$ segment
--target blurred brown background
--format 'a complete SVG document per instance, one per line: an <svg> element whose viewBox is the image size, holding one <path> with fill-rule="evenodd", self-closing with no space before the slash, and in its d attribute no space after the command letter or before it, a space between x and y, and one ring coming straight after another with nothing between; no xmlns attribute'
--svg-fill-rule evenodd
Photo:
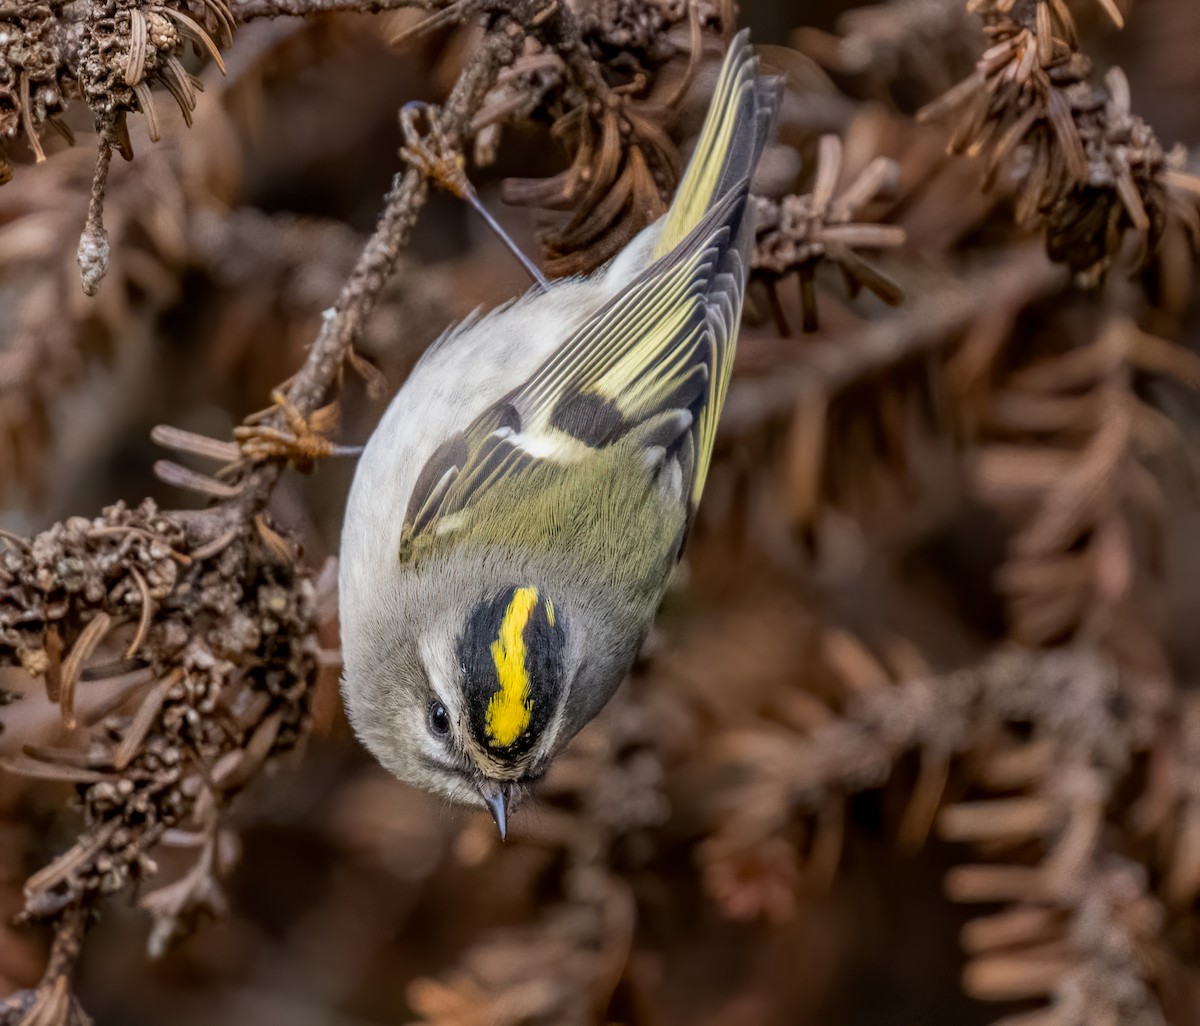
<svg viewBox="0 0 1200 1026"><path fill-rule="evenodd" d="M446 807L391 780L356 744L341 712L335 665L317 680L308 744L249 787L229 818L227 906L158 960L147 960L148 917L128 894L109 900L85 947L77 993L97 1024L639 1023L970 1026L1010 1015L1013 1026L1200 1022L1195 965L1200 733L1192 687L1200 659L1195 450L1200 411L1188 379L1200 341L1187 246L1164 240L1160 264L1136 277L1123 264L1093 290L1046 260L1043 233L1013 223L1020 162L984 195L980 162L944 153L954 122L917 123L915 112L969 74L988 43L958 2L905 0L883 5L753 0L737 16L790 79L778 147L761 176L766 195L809 193L822 134L843 139L839 193L877 156L897 161L891 182L854 219L903 227L907 242L867 257L905 291L899 307L847 291L833 261L817 268L818 331L804 334L797 276L778 282L785 339L763 276L753 284L719 458L684 574L631 682L561 760L540 802L519 810L505 846L485 816ZM397 108L407 99L443 99L477 37L455 27L392 46L409 13L254 22L239 29L223 80L208 66L192 128L161 103L162 142L148 142L143 119L130 119L136 160L114 162L106 209L114 262L97 298L83 297L74 258L95 153L88 111L71 111L78 145L48 139L46 164L21 163L0 192L0 427L4 449L0 528L31 535L61 518L151 496L167 509L198 504L154 477L156 423L223 438L297 368L372 226L398 159ZM463 203L433 195L360 346L395 390L418 355L450 322L523 291L523 273ZM1200 13L1194 0L1133 0L1118 32L1094 3L1075 4L1081 50L1127 75L1133 107L1168 147L1200 145ZM0 919L22 909L22 880L71 844L80 821L71 786L0 774ZM1149 412L1071 500L1098 518L1054 553L1021 548L1023 531L1112 415L1112 391ZM290 470L271 499L275 521L298 534L313 568L334 554L352 460L327 460L307 476ZM565 165L542 122L504 128L494 163L469 170L485 203L532 254L542 214L502 203L502 180L548 176ZM44 694L11 676L24 699L4 709L0 753L64 736ZM49 941L37 926L0 928L0 993L37 985ZM1102 788L1086 874L1053 874L1063 831ZM384 407L347 374L338 440L364 440ZM1060 361L1102 341L1120 351L1120 375L1064 377ZM1141 330L1186 355L1155 361L1130 333ZM155 854L163 880L186 870L187 851ZM671 128L684 148L694 112ZM703 76L687 110L704 110Z"/></svg>

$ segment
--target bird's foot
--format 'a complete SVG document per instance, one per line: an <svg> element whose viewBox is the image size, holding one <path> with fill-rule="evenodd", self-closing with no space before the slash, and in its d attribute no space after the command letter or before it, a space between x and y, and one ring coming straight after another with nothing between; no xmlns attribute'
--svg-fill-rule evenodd
<svg viewBox="0 0 1200 1026"><path fill-rule="evenodd" d="M399 116L400 126L404 141L399 155L438 187L465 200L474 193L466 174L464 157L450 142L436 116L436 106L419 101L410 101L401 108ZM423 116L429 128L423 133L418 127L418 120Z"/></svg>
<svg viewBox="0 0 1200 1026"><path fill-rule="evenodd" d="M358 455L362 448L337 445L327 437L327 432L333 428L337 418L337 404L333 403L316 411L308 418L294 406L280 390L272 391L272 406L247 419L246 423L234 429L234 436L243 457L254 460L284 459L306 472L311 469L315 461L335 456ZM284 427L262 422L278 410L284 417Z"/></svg>
<svg viewBox="0 0 1200 1026"><path fill-rule="evenodd" d="M451 193L472 206L492 231L510 251L538 286L545 290L550 284L535 263L528 257L482 204L465 172L465 159L460 151L454 147L441 127L432 105L419 101L410 101L401 108L399 116L401 130L405 143L400 152L402 157L438 187ZM429 128L423 134L417 124L419 116L424 116Z"/></svg>

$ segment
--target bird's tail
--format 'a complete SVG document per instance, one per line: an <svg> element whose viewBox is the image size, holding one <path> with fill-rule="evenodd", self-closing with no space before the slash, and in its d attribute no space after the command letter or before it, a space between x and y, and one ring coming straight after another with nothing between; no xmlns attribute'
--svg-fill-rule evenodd
<svg viewBox="0 0 1200 1026"><path fill-rule="evenodd" d="M663 228L655 242L652 257L656 259L673 250L704 217L707 211L733 188L752 176L769 134L779 102L780 84L778 80L758 77L758 62L749 43L749 31L744 29L734 38L726 56L698 143L663 222Z"/></svg>

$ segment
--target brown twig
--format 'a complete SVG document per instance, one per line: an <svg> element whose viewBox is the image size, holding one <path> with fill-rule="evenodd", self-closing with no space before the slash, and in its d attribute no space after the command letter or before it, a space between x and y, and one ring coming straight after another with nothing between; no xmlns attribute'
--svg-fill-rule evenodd
<svg viewBox="0 0 1200 1026"><path fill-rule="evenodd" d="M985 190L1016 163L1018 151L1028 156L1028 169L1015 184L1016 217L1021 226L1044 231L1048 254L1096 285L1120 254L1127 232L1138 235L1140 263L1148 263L1157 251L1164 231L1190 224L1195 246L1198 219L1194 203L1182 197L1173 181L1180 175L1147 123L1131 111L1129 85L1120 68L1111 68L1102 85L1092 81L1092 61L1077 48L1074 23L1068 6L1048 0L982 1L972 5L981 15L992 45L981 57L974 73L924 108L918 116L926 121L957 116L948 150L983 157Z"/></svg>
<svg viewBox="0 0 1200 1026"><path fill-rule="evenodd" d="M90 1020L79 1005L70 989L70 979L82 948L88 912L80 901L65 908L58 919L50 954L42 980L37 989L18 992L0 1002L0 1026L27 1026L34 1023L51 1023L66 1026L90 1026Z"/></svg>
<svg viewBox="0 0 1200 1026"><path fill-rule="evenodd" d="M377 301L411 232L427 194L427 178L418 171L413 168L395 175L374 231L331 311L327 314L305 362L285 390L286 403L303 418L317 412L341 374L348 355L364 331L366 320ZM436 116L440 132L453 143L464 140L473 117L502 67L512 62L520 52L525 30L516 15L532 16L524 6L512 14L499 16ZM261 511L283 466L277 460L246 466L240 481L240 495L231 508L243 519ZM266 422L277 428L286 427L285 415L281 410Z"/></svg>
<svg viewBox="0 0 1200 1026"><path fill-rule="evenodd" d="M367 0L363 3L356 0L231 0L229 7L236 22L243 23L263 18L270 19L281 17L302 17L346 11L352 11L359 14L375 13L406 8L430 8L429 0Z"/></svg>

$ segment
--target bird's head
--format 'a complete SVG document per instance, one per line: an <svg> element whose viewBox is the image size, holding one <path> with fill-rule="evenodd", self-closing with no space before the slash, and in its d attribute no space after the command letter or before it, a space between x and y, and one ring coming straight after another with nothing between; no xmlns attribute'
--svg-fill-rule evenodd
<svg viewBox="0 0 1200 1026"><path fill-rule="evenodd" d="M349 714L357 733L385 767L403 780L455 802L486 806L505 835L509 808L527 786L544 774L554 753L568 737L564 730L566 693L574 672L568 642L572 624L545 590L529 583L490 589L467 601L451 601L439 611L433 599L420 615L425 628L405 643L394 643L401 633L383 626L370 632L356 659L347 656L344 686ZM375 609L374 622L387 619L387 609Z"/></svg>

